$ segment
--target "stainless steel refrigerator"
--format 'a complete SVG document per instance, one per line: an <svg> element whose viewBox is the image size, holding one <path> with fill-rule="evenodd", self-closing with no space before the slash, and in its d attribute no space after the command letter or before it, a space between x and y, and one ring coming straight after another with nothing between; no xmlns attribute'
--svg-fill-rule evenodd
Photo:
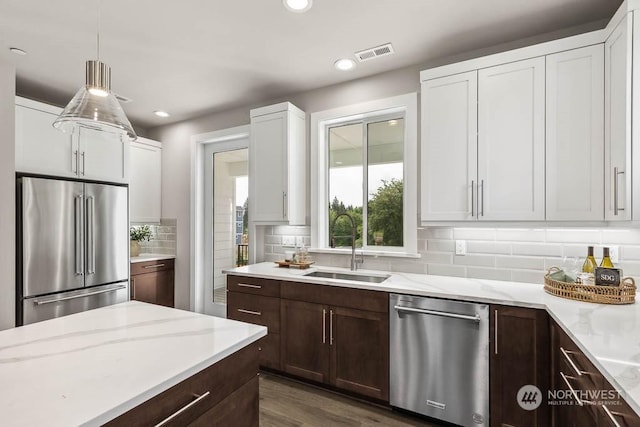
<svg viewBox="0 0 640 427"><path fill-rule="evenodd" d="M129 297L128 279L129 273L128 188L124 186L31 177L17 178L17 255L16 324L19 326L99 307L126 301Z"/></svg>

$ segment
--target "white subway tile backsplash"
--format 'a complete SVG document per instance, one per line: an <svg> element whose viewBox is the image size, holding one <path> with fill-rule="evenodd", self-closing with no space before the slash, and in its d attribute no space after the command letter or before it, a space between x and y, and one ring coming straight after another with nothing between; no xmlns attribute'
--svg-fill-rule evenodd
<svg viewBox="0 0 640 427"><path fill-rule="evenodd" d="M495 267L495 257L486 255L465 255L463 256L454 256L454 264L459 265L481 266L488 267Z"/></svg>
<svg viewBox="0 0 640 427"><path fill-rule="evenodd" d="M562 256L562 248L560 245L556 245L533 243L512 243L512 254L515 255L547 256Z"/></svg>
<svg viewBox="0 0 640 427"><path fill-rule="evenodd" d="M602 230L602 244L619 244L640 245L640 229L626 229L624 230L617 229L613 230Z"/></svg>
<svg viewBox="0 0 640 427"><path fill-rule="evenodd" d="M467 252L470 253L500 254L511 254L511 244L503 242L472 241L467 241Z"/></svg>
<svg viewBox="0 0 640 427"><path fill-rule="evenodd" d="M396 272L402 272L420 274L427 274L427 264L417 261L413 262L407 261L401 261L399 262L394 262L390 263L391 271Z"/></svg>
<svg viewBox="0 0 640 427"><path fill-rule="evenodd" d="M423 262L428 263L448 264L452 264L452 260L453 256L452 253L434 252L428 252L423 254L422 258Z"/></svg>
<svg viewBox="0 0 640 427"><path fill-rule="evenodd" d="M624 270L625 275L640 276L640 229L556 228L535 228L427 227L417 229L419 259L409 259L366 256L363 268L367 269L438 275L505 280L517 282L542 283L546 270L553 266L579 270L586 255L588 245L595 246L596 260L600 261L603 246L620 245L621 260L619 264ZM301 236L305 245L310 246L310 227L267 226L263 228L265 260L272 261L281 259L283 253L282 236ZM340 255L313 253L316 265L349 268L350 254ZM455 240L467 240L467 255L455 255ZM174 231L167 230L166 237L170 237ZM159 242L152 242L156 246L161 246Z"/></svg>
<svg viewBox="0 0 640 427"><path fill-rule="evenodd" d="M621 260L625 261L630 260L640 260L640 246L622 246L621 249Z"/></svg>
<svg viewBox="0 0 640 427"><path fill-rule="evenodd" d="M546 237L545 230L537 229L496 229L496 240L499 241L527 242L544 242Z"/></svg>
<svg viewBox="0 0 640 427"><path fill-rule="evenodd" d="M496 229L471 228L454 228L454 240L495 240L496 234Z"/></svg>
<svg viewBox="0 0 640 427"><path fill-rule="evenodd" d="M499 280L511 280L511 274L510 270L503 269L499 269L476 267L467 267L467 277L472 278L482 279Z"/></svg>
<svg viewBox="0 0 640 427"><path fill-rule="evenodd" d="M426 251L445 252L449 252L453 253L455 249L455 241L451 240L426 240Z"/></svg>
<svg viewBox="0 0 640 427"><path fill-rule="evenodd" d="M496 256L496 267L499 268L524 269L544 269L544 259L539 257L511 256Z"/></svg>
<svg viewBox="0 0 640 427"><path fill-rule="evenodd" d="M443 264L427 264L427 274L434 275L448 276L461 277L466 277L466 267L462 266L449 265Z"/></svg>
<svg viewBox="0 0 640 427"><path fill-rule="evenodd" d="M550 243L554 242L559 243L573 242L574 243L597 244L601 242L602 234L600 230L572 229L548 229L546 232L546 242Z"/></svg>
<svg viewBox="0 0 640 427"><path fill-rule="evenodd" d="M439 228L429 227L423 230L422 230L425 234L424 238L431 239L453 239L453 228Z"/></svg>

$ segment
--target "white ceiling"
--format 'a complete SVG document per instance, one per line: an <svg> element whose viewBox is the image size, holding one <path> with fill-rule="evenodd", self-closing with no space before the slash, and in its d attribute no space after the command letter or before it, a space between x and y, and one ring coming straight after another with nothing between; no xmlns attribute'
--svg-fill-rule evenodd
<svg viewBox="0 0 640 427"><path fill-rule="evenodd" d="M610 18L622 0L315 0L312 9L303 15L285 11L280 0L103 0L101 18L101 59L112 67L113 91L134 100L122 106L135 126L151 127L245 105L251 105L295 93L523 38ZM17 66L17 94L64 105L84 82L84 62L95 57L97 0L0 0L0 60L9 60ZM396 54L359 64L352 72L338 72L333 67L334 60L387 42L393 43ZM27 50L28 56L17 56L7 51L12 46ZM156 117L151 112L159 109L171 112L169 120Z"/></svg>

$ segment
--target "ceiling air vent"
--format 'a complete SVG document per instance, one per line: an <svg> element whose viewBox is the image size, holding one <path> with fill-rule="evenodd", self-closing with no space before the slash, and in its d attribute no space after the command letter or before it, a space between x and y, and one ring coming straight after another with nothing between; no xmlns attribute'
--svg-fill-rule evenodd
<svg viewBox="0 0 640 427"><path fill-rule="evenodd" d="M384 56L390 55L394 53L393 47L391 43L386 44L356 52L355 55L360 62L371 60L379 57Z"/></svg>

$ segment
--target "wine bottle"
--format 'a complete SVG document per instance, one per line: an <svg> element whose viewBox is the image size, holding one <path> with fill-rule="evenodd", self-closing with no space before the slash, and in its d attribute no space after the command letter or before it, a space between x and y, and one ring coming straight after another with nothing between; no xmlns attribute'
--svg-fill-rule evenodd
<svg viewBox="0 0 640 427"><path fill-rule="evenodd" d="M602 260L600 264L600 267L611 268L615 267L614 266L610 258L609 252L609 248L604 246L603 251L603 256Z"/></svg>
<svg viewBox="0 0 640 427"><path fill-rule="evenodd" d="M594 257L594 247L592 246L588 246L588 254L583 264L582 268L582 272L589 273L594 273L596 266L597 268L597 263Z"/></svg>

